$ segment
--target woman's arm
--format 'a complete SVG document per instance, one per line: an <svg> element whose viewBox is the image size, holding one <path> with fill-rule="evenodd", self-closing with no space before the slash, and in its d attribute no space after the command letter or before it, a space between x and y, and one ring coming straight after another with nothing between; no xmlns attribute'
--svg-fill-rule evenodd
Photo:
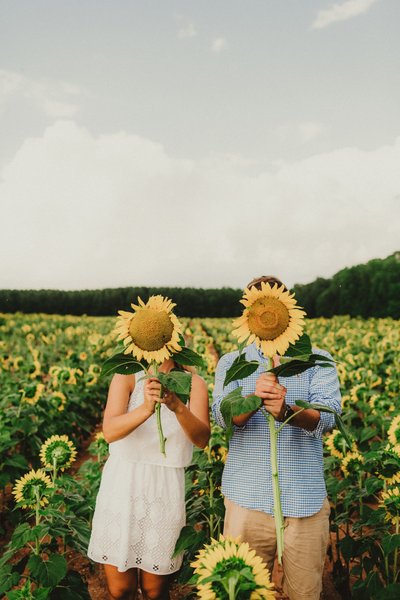
<svg viewBox="0 0 400 600"><path fill-rule="evenodd" d="M207 445L210 435L209 408L207 385L203 379L197 374L193 374L190 398L190 410L174 393L168 393L159 401L166 404L168 408L174 412L179 423L187 436L194 445L203 448Z"/></svg>
<svg viewBox="0 0 400 600"><path fill-rule="evenodd" d="M127 408L130 396L134 388L134 376L130 375L126 375L114 374L109 388L108 397L103 419L103 433L106 441L109 443L116 441L124 437L130 433L150 417L154 413L157 395L156 389L155 380L148 380L145 382L144 401L141 405L127 413Z"/></svg>

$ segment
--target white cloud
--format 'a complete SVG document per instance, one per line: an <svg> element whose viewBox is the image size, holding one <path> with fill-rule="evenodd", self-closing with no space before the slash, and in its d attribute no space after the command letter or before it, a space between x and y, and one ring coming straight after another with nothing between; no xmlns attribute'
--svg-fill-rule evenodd
<svg viewBox="0 0 400 600"><path fill-rule="evenodd" d="M312 28L317 29L321 29L339 21L344 21L355 17L367 12L378 0L346 0L339 4L335 4L326 9L319 11L312 25Z"/></svg>
<svg viewBox="0 0 400 600"><path fill-rule="evenodd" d="M306 144L320 137L329 131L328 126L323 123L316 121L307 121L294 124L286 123L277 127L277 132L278 138L282 141L298 142L301 144Z"/></svg>
<svg viewBox="0 0 400 600"><path fill-rule="evenodd" d="M211 46L211 50L215 53L221 53L227 50L229 46L228 43L227 39L224 37L216 37L212 42Z"/></svg>
<svg viewBox="0 0 400 600"><path fill-rule="evenodd" d="M124 132L96 137L71 121L59 121L46 129L41 137L27 139L3 171L0 180L1 223L0 228L1 288L56 288L73 289L143 285L243 286L254 276L271 273L281 277L288 284L311 281L317 276L329 276L341 268L376 257L383 257L398 249L400 174L400 136L391 144L368 152L355 148L345 148L291 163L281 163L273 169L262 167L254 175L254 164L236 156L214 156L200 160L187 160L170 157L161 144Z"/></svg>
<svg viewBox="0 0 400 600"><path fill-rule="evenodd" d="M45 80L34 80L16 72L4 70L0 70L0 109L4 110L6 106L17 98L22 98L26 100L48 116L54 118L69 118L75 116L78 110L78 106L76 100L80 93L79 87L62 81L56 82Z"/></svg>
<svg viewBox="0 0 400 600"><path fill-rule="evenodd" d="M186 39L196 37L197 33L195 26L192 20L182 15L177 15L175 18L178 24L178 28L177 37L180 39Z"/></svg>

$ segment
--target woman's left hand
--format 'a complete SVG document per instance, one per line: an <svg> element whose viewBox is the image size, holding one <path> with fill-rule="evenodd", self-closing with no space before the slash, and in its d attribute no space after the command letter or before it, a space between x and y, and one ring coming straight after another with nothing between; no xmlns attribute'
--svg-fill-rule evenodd
<svg viewBox="0 0 400 600"><path fill-rule="evenodd" d="M164 391L159 401L167 406L167 408L173 412L175 412L182 403L182 402L176 394L166 389L164 389Z"/></svg>

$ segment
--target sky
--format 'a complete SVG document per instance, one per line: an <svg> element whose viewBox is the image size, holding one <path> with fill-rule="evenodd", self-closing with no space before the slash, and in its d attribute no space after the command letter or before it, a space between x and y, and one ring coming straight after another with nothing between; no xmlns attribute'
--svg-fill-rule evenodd
<svg viewBox="0 0 400 600"><path fill-rule="evenodd" d="M289 286L331 276L339 270L375 258L383 258L400 249L400 8L399 0L212 0L0 0L0 289L84 289L133 286L242 287L259 275L276 275Z"/></svg>

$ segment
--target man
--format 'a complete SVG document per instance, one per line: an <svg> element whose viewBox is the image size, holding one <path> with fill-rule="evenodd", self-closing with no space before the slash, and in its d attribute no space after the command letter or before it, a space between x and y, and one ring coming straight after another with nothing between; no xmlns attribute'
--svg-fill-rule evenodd
<svg viewBox="0 0 400 600"><path fill-rule="evenodd" d="M237 350L221 357L217 367L214 391L213 413L216 421L222 427L226 426L220 411L221 400L229 393L241 385L243 397L254 394L260 397L263 406L275 419L277 428L292 412L296 413L278 435L278 466L282 508L284 518L283 589L291 600L319 600L322 586L322 576L329 536L329 516L330 510L324 478L322 434L334 427L334 418L332 414L312 409L302 410L294 404L298 400L322 403L340 413L341 398L336 367L323 368L316 366L298 375L276 379L275 375L265 372L263 365L267 365L267 359L254 343L245 348L246 360L256 360L263 363L253 375L224 387L225 374L238 354ZM276 537L273 513L273 499L270 457L270 435L266 418L259 409L233 418L234 430L222 478L222 489L226 509L224 534L242 538L262 557L272 573L276 549ZM275 277L261 277L250 282L247 287L261 288L261 282L284 285ZM327 351L313 348L313 352L332 358ZM279 363L279 356L274 356L274 367Z"/></svg>

